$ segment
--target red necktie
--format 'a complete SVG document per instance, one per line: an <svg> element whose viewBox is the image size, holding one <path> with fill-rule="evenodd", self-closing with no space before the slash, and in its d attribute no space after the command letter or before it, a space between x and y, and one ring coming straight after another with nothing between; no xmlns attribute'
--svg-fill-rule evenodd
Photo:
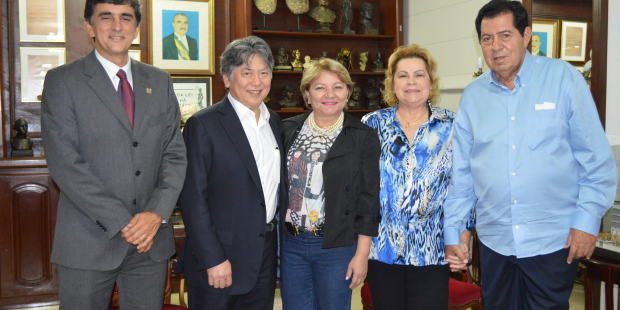
<svg viewBox="0 0 620 310"><path fill-rule="evenodd" d="M122 102L124 109L127 114L130 123L133 128L134 121L134 113L133 109L134 101L134 97L132 89L127 79L126 74L124 70L120 69L117 74L120 79L118 87L118 91L121 95Z"/></svg>

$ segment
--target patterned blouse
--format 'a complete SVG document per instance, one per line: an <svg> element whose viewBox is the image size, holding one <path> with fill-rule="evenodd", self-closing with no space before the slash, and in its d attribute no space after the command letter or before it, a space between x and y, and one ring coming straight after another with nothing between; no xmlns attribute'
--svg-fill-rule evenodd
<svg viewBox="0 0 620 310"><path fill-rule="evenodd" d="M408 143L408 139L396 117L397 106L372 112L364 116L362 122L375 129L379 136L381 145L380 168L380 209L381 219L378 236L373 238L369 259L373 259L388 264L421 266L446 264L444 249L443 228L443 205L447 192L452 170L452 153L451 136L454 113L442 108L430 107L431 114L429 120L420 126L414 136L412 143Z"/></svg>
<svg viewBox="0 0 620 310"><path fill-rule="evenodd" d="M322 167L328 153L333 143L341 132L342 126L327 136L321 136L315 135L307 121L303 125L301 130L291 146L287 155L288 178L289 184L289 204L285 220L306 231L320 230L325 222L325 202Z"/></svg>

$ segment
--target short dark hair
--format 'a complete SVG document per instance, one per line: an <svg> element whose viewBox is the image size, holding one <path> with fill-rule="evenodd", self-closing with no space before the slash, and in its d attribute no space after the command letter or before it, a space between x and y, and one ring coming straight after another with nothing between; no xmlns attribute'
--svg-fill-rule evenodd
<svg viewBox="0 0 620 310"><path fill-rule="evenodd" d="M85 5L84 12L84 19L91 23L92 21L92 17L94 13L96 5L101 3L119 5L130 5L133 9L137 24L140 24L141 19L141 15L140 6L139 0L87 0Z"/></svg>
<svg viewBox="0 0 620 310"><path fill-rule="evenodd" d="M481 23L484 18L492 18L504 13L512 13L513 17L513 24L523 37L526 28L529 24L528 14L522 4L518 1L496 0L491 0L479 10L478 15L475 21L476 28L479 40L481 37Z"/></svg>

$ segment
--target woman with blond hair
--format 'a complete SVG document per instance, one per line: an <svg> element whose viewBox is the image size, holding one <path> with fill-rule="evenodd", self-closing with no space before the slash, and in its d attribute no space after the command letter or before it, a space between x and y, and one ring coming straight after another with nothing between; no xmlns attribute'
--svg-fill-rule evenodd
<svg viewBox="0 0 620 310"><path fill-rule="evenodd" d="M433 106L433 101L438 96L438 82L435 62L428 51L416 45L398 47L389 58L384 82L383 99L389 107L367 114L361 121L375 129L379 136L382 152L380 158L380 214L379 235L372 240L370 255L368 280L374 305L376 310L433 309L447 309L449 269L444 252L443 227L443 206L452 169L452 159L451 134L454 115L451 111Z"/></svg>
<svg viewBox="0 0 620 310"><path fill-rule="evenodd" d="M284 236L281 246L281 291L284 310L336 310L351 309L351 289L361 284L366 276L371 237L377 234L379 207L379 141L376 133L357 119L344 112L353 84L346 68L333 59L323 58L312 62L303 73L300 89L305 102L312 112L299 115L282 121L287 159L289 192L304 194L290 195L288 210L281 219Z"/></svg>

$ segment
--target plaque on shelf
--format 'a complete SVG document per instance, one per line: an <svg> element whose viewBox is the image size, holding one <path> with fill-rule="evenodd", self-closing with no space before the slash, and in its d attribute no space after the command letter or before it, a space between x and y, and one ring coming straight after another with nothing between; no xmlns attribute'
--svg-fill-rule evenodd
<svg viewBox="0 0 620 310"><path fill-rule="evenodd" d="M331 26L334 23L336 16L335 12L328 7L329 3L328 0L318 0L318 6L309 11L309 16L317 22L317 27L316 32L321 33L332 33Z"/></svg>
<svg viewBox="0 0 620 310"><path fill-rule="evenodd" d="M290 71L294 68L289 64L289 59L288 55L286 51L283 47L280 47L275 57L276 65L274 66L274 70L286 70Z"/></svg>
<svg viewBox="0 0 620 310"><path fill-rule="evenodd" d="M360 34L375 35L379 34L377 27L373 23L373 16L374 8L373 4L369 2L366 2L362 4L360 12L360 25L361 27Z"/></svg>

